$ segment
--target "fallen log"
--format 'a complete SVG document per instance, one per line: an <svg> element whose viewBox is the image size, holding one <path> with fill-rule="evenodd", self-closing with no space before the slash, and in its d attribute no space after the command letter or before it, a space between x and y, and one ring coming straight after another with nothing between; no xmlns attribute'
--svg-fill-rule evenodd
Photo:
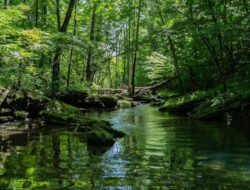
<svg viewBox="0 0 250 190"><path fill-rule="evenodd" d="M156 90L169 83L169 81L170 83L172 79L166 79L168 80L164 80L156 84L151 86L145 87L136 88L135 92L138 94L140 94L147 91L150 91L154 94Z"/></svg>
<svg viewBox="0 0 250 190"><path fill-rule="evenodd" d="M136 94L140 94L145 92L148 91L154 93L156 90L169 83L174 79L172 77L171 79L167 79L160 82L151 86L141 87L137 87L135 88L135 92ZM109 88L101 89L99 92L102 94L129 94L129 89L128 87L126 88L115 89Z"/></svg>

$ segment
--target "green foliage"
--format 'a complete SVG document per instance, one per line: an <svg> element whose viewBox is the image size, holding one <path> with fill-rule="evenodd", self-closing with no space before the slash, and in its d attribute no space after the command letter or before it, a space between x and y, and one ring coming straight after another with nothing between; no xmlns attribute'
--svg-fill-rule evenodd
<svg viewBox="0 0 250 190"><path fill-rule="evenodd" d="M35 2L15 0L6 5L0 4L0 85L5 86L15 85L25 89L37 90L47 94L51 92L52 70L52 65L55 59L55 53L57 49L61 49L59 64L60 91L71 90L86 90L94 91L101 88L123 88L131 85L132 71L136 47L138 51L135 79L136 86L148 86L166 79L171 79L171 89L178 91L181 80L186 91L202 91L212 88L218 84L227 83L230 91L230 81L239 78L245 80L250 77L249 68L249 45L248 41L249 31L249 4L244 1L231 2L210 0L206 1L181 1L169 0L143 1L138 40L136 40L137 15L140 1L110 0L78 1L71 14L67 32L58 32L57 19L57 6L55 1L43 1L36 6ZM69 1L60 1L59 8L61 27L65 19ZM89 81L85 81L87 73L86 64L91 51L91 87ZM95 29L91 40L91 26L94 22ZM96 16L94 20L92 15L94 7Z"/></svg>
<svg viewBox="0 0 250 190"><path fill-rule="evenodd" d="M168 59L163 55L155 52L150 56L148 56L146 62L148 66L147 65L146 71L148 71L148 78L153 82L159 82L165 79L174 77L174 67L170 60L166 60Z"/></svg>

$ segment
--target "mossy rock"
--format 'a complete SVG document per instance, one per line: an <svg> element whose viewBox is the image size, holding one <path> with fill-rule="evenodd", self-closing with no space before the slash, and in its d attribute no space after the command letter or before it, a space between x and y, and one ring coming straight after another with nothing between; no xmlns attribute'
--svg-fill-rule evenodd
<svg viewBox="0 0 250 190"><path fill-rule="evenodd" d="M10 94L8 96L2 105L2 108L10 109L12 110L25 111L29 113L29 117L34 118L39 116L40 111L44 109L46 105L46 103L50 100L44 96L30 92L28 92L20 90L19 91L11 90Z"/></svg>
<svg viewBox="0 0 250 190"><path fill-rule="evenodd" d="M214 119L219 120L226 119L227 115L229 115L236 121L238 116L239 117L246 115L248 112L249 114L250 106L250 99L246 97L246 98L242 97L239 95L229 95L225 94L218 97L215 97L207 101L196 108L195 108L194 112L191 116L192 118L206 120Z"/></svg>
<svg viewBox="0 0 250 190"><path fill-rule="evenodd" d="M116 97L111 95L96 95L94 94L90 95L86 92L82 91L70 91L68 92L62 93L57 96L57 99L71 105L79 108L92 109L112 109L116 108L117 104L117 100L118 101Z"/></svg>
<svg viewBox="0 0 250 190"><path fill-rule="evenodd" d="M97 128L88 132L87 136L87 140L88 144L97 145L113 145L115 141L112 135L112 134L101 128Z"/></svg>
<svg viewBox="0 0 250 190"><path fill-rule="evenodd" d="M107 95L103 95L99 96L100 101L104 104L105 108L115 108L117 106L118 100L115 96Z"/></svg>
<svg viewBox="0 0 250 190"><path fill-rule="evenodd" d="M93 109L112 109L116 108L118 101L118 100L115 96L109 95L92 95L86 98L84 108Z"/></svg>
<svg viewBox="0 0 250 190"><path fill-rule="evenodd" d="M68 126L73 130L71 131L83 133L88 143L95 145L110 145L114 143L116 138L121 138L125 136L125 134L124 133L119 131L112 128L110 123L106 121L98 121L84 118L80 110L79 109L72 106L59 101L55 101L57 102L52 102L48 104L47 109L42 112L41 113L42 118L48 123L59 125ZM76 126L76 127L72 129L71 125L72 126Z"/></svg>
<svg viewBox="0 0 250 190"><path fill-rule="evenodd" d="M85 106L85 102L86 98L90 95L85 91L70 91L66 92L63 92L57 95L57 99L61 101L76 107L83 108Z"/></svg>
<svg viewBox="0 0 250 190"><path fill-rule="evenodd" d="M200 99L198 100L193 100L185 101L181 103L178 103L169 105L167 104L159 109L161 111L166 111L170 113L177 114L185 114L192 113L194 109L198 106L203 102L206 100L204 99Z"/></svg>
<svg viewBox="0 0 250 190"><path fill-rule="evenodd" d="M99 121L93 120L84 120L82 124L74 131L81 132L95 131L104 132L104 137L106 132L110 134L114 139L119 138L123 138L125 135L126 134L122 132L112 128L111 124L107 121L102 121L104 120ZM88 126L87 130L86 131L86 126ZM101 131L100 130L101 128Z"/></svg>
<svg viewBox="0 0 250 190"><path fill-rule="evenodd" d="M48 103L46 109L41 112L40 115L44 120L44 121L52 124L69 125L79 125L82 121L81 117L82 117L80 110L72 106L62 102L58 101L52 101Z"/></svg>
<svg viewBox="0 0 250 190"><path fill-rule="evenodd" d="M129 108L133 107L133 102L132 102L129 100L123 99L125 100L119 100L118 103L118 107L121 108Z"/></svg>
<svg viewBox="0 0 250 190"><path fill-rule="evenodd" d="M184 114L188 115L192 113L195 109L195 108L199 106L209 98L209 95L205 94L207 93L197 91L191 94L188 94L180 97L172 98L166 101L165 103L159 110L163 112L168 112L174 114Z"/></svg>

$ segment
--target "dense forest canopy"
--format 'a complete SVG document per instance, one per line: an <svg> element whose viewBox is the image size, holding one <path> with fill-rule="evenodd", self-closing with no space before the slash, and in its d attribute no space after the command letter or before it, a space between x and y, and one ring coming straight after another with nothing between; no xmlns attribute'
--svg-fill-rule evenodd
<svg viewBox="0 0 250 190"><path fill-rule="evenodd" d="M249 2L245 0L3 0L0 6L0 85L5 87L12 86L17 86L25 89L38 90L44 93L53 94L65 90L75 90L93 88L128 88L132 94L135 86L140 87L153 85L167 79L171 81L168 87L183 92L209 88L216 85L221 85L221 90L227 90L229 86L237 86L239 82L249 84L249 57L250 53L249 38L250 29Z"/></svg>

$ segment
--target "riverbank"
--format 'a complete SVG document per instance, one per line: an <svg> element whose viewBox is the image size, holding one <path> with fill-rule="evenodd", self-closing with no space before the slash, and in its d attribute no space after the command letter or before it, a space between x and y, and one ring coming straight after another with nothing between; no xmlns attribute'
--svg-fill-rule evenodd
<svg viewBox="0 0 250 190"><path fill-rule="evenodd" d="M180 96L171 94L167 97L166 93L165 93L166 102L159 110L163 112L168 112L174 114L183 115L191 119L208 120L214 121L219 120L225 121L229 125L233 122L245 121L249 120L250 116L250 90L247 84L240 84L242 85L229 86L228 92L222 92L220 88L215 88L205 91L197 91ZM164 94L162 91L161 94Z"/></svg>
<svg viewBox="0 0 250 190"><path fill-rule="evenodd" d="M110 123L106 121L94 120L89 119L83 116L83 111L92 110L113 110L117 105L117 100L115 97L102 95L98 96L90 95L84 92L79 92L60 94L57 98L57 100L48 98L48 97L30 92L20 90L6 89L1 89L0 122L1 124L15 122L26 123L31 129L36 121L36 127L44 127L49 124L57 125L59 127L67 127L69 132L70 131L81 134L89 144L95 145L108 146L114 144L116 138L121 138L125 136L125 134L119 131L113 129Z"/></svg>

